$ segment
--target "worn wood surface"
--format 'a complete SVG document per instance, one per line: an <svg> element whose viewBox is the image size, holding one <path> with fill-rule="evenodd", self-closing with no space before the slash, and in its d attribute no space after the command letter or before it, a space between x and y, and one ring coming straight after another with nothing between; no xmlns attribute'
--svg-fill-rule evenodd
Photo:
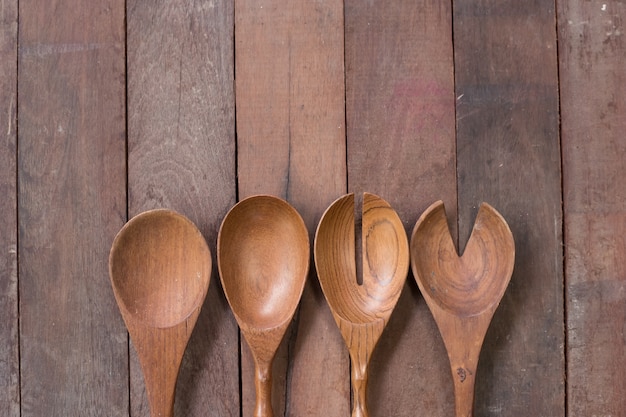
<svg viewBox="0 0 626 417"><path fill-rule="evenodd" d="M235 200L235 175L233 63L233 9L230 1L206 3L190 1L146 1L134 0L127 3L128 55L128 175L129 215L133 216L144 210L161 207L173 209L185 215L199 227L214 254L217 231L222 219ZM214 416L239 416L237 328L217 279L212 279L206 300L184 357L179 376L175 401L175 415L204 416L209 409ZM134 350L131 348L131 411L134 416L148 416L144 384ZM217 277L217 269L214 261L213 277Z"/></svg>
<svg viewBox="0 0 626 417"><path fill-rule="evenodd" d="M570 1L559 4L559 19L563 165L563 186L565 223L567 322L568 388L568 416L617 416L626 413L626 380L620 370L626 365L625 334L626 325L626 188L622 182L626 172L626 141L623 133L626 128L626 45L624 39L626 28L626 4L618 1L604 1L579 2Z"/></svg>
<svg viewBox="0 0 626 417"><path fill-rule="evenodd" d="M480 203L486 201L499 211L510 225L515 239L516 257L513 277L487 334L479 364L476 385L475 415L540 416L564 416L564 366L562 228L558 107L557 57L554 1L470 1L454 3L455 70L457 105L457 149L458 199L460 248L465 246Z"/></svg>
<svg viewBox="0 0 626 417"><path fill-rule="evenodd" d="M17 60L18 6L17 1L9 1L0 4L0 197L0 246L2 255L0 255L0 315L3 319L0 324L0 375L4 375L0 380L0 414L9 417L18 417L20 412L19 383L18 294L17 253L17 180L16 173L17 143L16 139L17 123L16 115L17 101Z"/></svg>
<svg viewBox="0 0 626 417"><path fill-rule="evenodd" d="M382 9L376 2L346 1L346 105L349 190L356 193L371 192L384 198L398 213L409 234L419 216L432 202L442 198L448 206L451 221L456 215L456 197L454 93L451 9L446 2L420 1L392 2ZM409 277L396 308L372 358L369 387L369 411L372 416L414 416L417 409L423 415L450 416L454 410L452 387L445 351L433 319L418 291L414 279Z"/></svg>
<svg viewBox="0 0 626 417"><path fill-rule="evenodd" d="M351 0L239 0L19 1L0 1L0 263L0 411L7 416L148 416L147 403L135 351L129 343L107 275L106 261L112 240L128 217L150 208L167 207L180 211L198 225L213 252L219 223L236 200L261 192L285 198L302 214L311 238L324 209L346 191L370 191L390 202L409 232L422 212L438 198L445 202L453 237L463 248L482 200L492 204L509 223L516 241L517 258L511 283L486 335L476 377L476 416L618 416L626 413L620 367L624 362L624 205L624 55L624 5L622 1L550 0L400 0L387 3ZM369 413L374 416L453 415L453 386L443 342L414 280L410 278L371 359L368 398ZM349 357L312 269L296 316L275 361L274 398L277 416L350 415ZM213 283L184 357L178 383L175 416L250 416L254 399L250 358L217 279ZM562 134L562 162L559 132L559 103Z"/></svg>
<svg viewBox="0 0 626 417"><path fill-rule="evenodd" d="M21 416L62 415L74 416L97 415L128 416L127 338L125 329L116 308L107 274L107 257L112 239L124 222L125 211L124 14L121 1L82 2L65 0L54 2L20 1L19 40L18 154L20 366Z"/></svg>
<svg viewBox="0 0 626 417"><path fill-rule="evenodd" d="M299 0L287 3L276 0L261 2L249 0L237 0L235 6L235 38L238 174L239 199L261 193L272 194L286 199L300 212L311 236L323 211L339 195L346 192L343 39L343 9L341 0L314 2ZM335 326L318 284L316 276L312 267L296 318L277 355L274 366L273 406L275 415L313 416L344 416L349 414L349 373L348 358L339 333L332 330ZM254 403L253 368L247 345L242 343L242 412L245 417L251 415ZM294 396L295 391L307 394Z"/></svg>

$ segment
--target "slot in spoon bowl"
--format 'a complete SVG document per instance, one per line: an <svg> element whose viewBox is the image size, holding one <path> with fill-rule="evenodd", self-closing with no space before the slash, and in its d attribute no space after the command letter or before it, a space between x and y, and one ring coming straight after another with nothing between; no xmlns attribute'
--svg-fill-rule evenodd
<svg viewBox="0 0 626 417"><path fill-rule="evenodd" d="M397 302L406 279L409 263L409 248L405 230L398 216L388 203L376 195L365 193L363 197L362 228L362 285L357 282L356 269L354 195L348 194L336 200L323 215L316 232L314 254L320 284L349 352L351 360L351 379L353 387L353 417L367 417L366 396L368 377L368 366L374 349L384 329Z"/></svg>

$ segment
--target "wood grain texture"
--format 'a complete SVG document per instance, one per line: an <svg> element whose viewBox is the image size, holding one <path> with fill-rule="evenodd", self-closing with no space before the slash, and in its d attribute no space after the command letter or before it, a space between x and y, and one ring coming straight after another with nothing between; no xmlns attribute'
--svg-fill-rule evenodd
<svg viewBox="0 0 626 417"><path fill-rule="evenodd" d="M150 1L135 0L127 2L128 53L128 163L129 211L131 216L151 208L170 208L182 213L199 227L214 254L217 232L221 220L235 201L235 166L233 64L233 6L231 1L198 2L192 1ZM186 351L179 374L175 404L175 415L196 416L239 416L237 327L219 285L219 279L211 282L206 300ZM131 349L131 411L133 416L148 416L148 410L143 382L134 349ZM217 269L214 261L213 277L217 277Z"/></svg>
<svg viewBox="0 0 626 417"><path fill-rule="evenodd" d="M420 216L411 235L411 263L414 276L422 294L436 322L446 347L453 377L455 396L455 416L460 417L473 417L475 383L479 356L486 333L493 316L510 281L515 257L515 247L511 232L506 222L496 210L486 203L481 205L468 242L463 253L459 255L449 229L443 202L437 201Z"/></svg>
<svg viewBox="0 0 626 417"><path fill-rule="evenodd" d="M218 264L223 289L242 333L254 359L255 369L255 417L273 417L272 396L272 371L274 359L300 301L309 270L310 251L309 234L301 217L295 209L285 201L274 196L258 195L243 199L231 209L222 223L218 237Z"/></svg>
<svg viewBox="0 0 626 417"><path fill-rule="evenodd" d="M12 417L105 415L115 417L148 416L148 403L134 347L130 347L105 268L112 239L129 216L151 208L168 207L181 211L197 224L213 250L220 220L239 198L264 192L285 198L299 210L312 234L324 209L341 194L370 190L386 199L399 214L408 232L433 200L445 200L452 238L464 247L481 201L490 203L509 221L518 249L514 275L486 337L476 382L476 416L617 416L626 413L624 366L626 216L625 161L624 1L549 0L381 1L122 0L0 0L0 250L0 415ZM372 416L453 416L453 385L444 344L414 280L410 278L371 359L367 406ZM350 367L347 351L311 267L300 308L274 362L274 397L277 415L347 417L350 412ZM183 359L176 396L175 416L250 416L254 403L252 363L245 342L240 346L236 323L218 282L215 278ZM558 123L560 90L563 168L561 189ZM557 82L555 26L558 22L560 86ZM237 133L235 137L234 69L237 64ZM128 125L128 199L125 134ZM459 141L455 140L455 102ZM125 17L129 43L125 46ZM129 118L125 120L125 93Z"/></svg>
<svg viewBox="0 0 626 417"><path fill-rule="evenodd" d="M516 262L511 282L487 332L478 368L476 383L475 415L540 416L564 416L564 361L562 233L562 217L560 191L560 157L558 123L558 88L554 1L487 1L454 2L455 71L457 103L457 150L458 198L460 247L464 248L480 203L487 202L499 211L510 225L516 243Z"/></svg>
<svg viewBox="0 0 626 417"><path fill-rule="evenodd" d="M559 36L562 124L564 210L565 214L566 281L568 346L567 378L568 416L596 415L601 416L626 414L626 381L620 371L626 364L624 333L626 318L626 190L622 182L626 172L626 144L623 133L626 126L626 70L624 34L626 30L626 4L618 1L559 2Z"/></svg>
<svg viewBox="0 0 626 417"><path fill-rule="evenodd" d="M274 195L287 200L299 211L310 233L314 230L323 211L332 201L346 190L345 147L343 24L343 3L339 0L320 2L297 0L286 3L278 0L263 1L237 0L235 4L235 44L239 198L261 193ZM335 325L312 268L293 324L277 354L274 367L273 404L275 415L314 416L344 416L349 414L349 363L340 335L331 331ZM242 349L242 416L251 415L254 403L253 372L250 354L244 342Z"/></svg>
<svg viewBox="0 0 626 417"><path fill-rule="evenodd" d="M171 210L157 209L144 212L132 218L115 237L109 257L109 273L114 294L121 313L140 361L152 417L173 417L175 390L180 366L184 352L197 320L209 286L212 265L211 254L205 240L195 225L184 216Z"/></svg>
<svg viewBox="0 0 626 417"><path fill-rule="evenodd" d="M9 417L19 417L19 357L17 247L17 183L16 172L17 144L16 140L17 74L17 0L0 4L0 182L0 212L3 216L0 220L0 247L2 251L0 258L0 317L4 318L0 325L0 366L0 374L4 376L0 381L0 414Z"/></svg>
<svg viewBox="0 0 626 417"><path fill-rule="evenodd" d="M420 214L435 200L442 199L448 204L450 219L455 219L456 198L454 90L451 7L449 3L426 0L387 2L383 8L376 2L345 1L346 60L346 95L349 190L357 194L366 191L380 195L397 211L408 233ZM450 416L454 410L452 387L445 350L434 321L413 280L409 279L389 323L372 357L368 398L368 405L371 416L413 416L419 409L419 414L433 416Z"/></svg>
<svg viewBox="0 0 626 417"><path fill-rule="evenodd" d="M355 230L355 194L348 194L337 199L325 212L316 231L314 253L320 284L331 311L350 354L351 361L352 409L352 417L368 417L367 402L368 371L373 352L386 326L399 298L407 277L409 261L408 241L401 220L388 203L376 195L364 193L362 203L361 230ZM361 253L363 262L361 276L357 278L356 257L357 247ZM355 233L362 233L361 246L356 245Z"/></svg>
<svg viewBox="0 0 626 417"><path fill-rule="evenodd" d="M21 378L21 416L61 415L74 416L97 415L128 416L127 335L116 308L107 274L107 254L114 236L125 220L124 6L123 1L69 1L39 2L26 0L19 3L19 153L18 158L20 362Z"/></svg>

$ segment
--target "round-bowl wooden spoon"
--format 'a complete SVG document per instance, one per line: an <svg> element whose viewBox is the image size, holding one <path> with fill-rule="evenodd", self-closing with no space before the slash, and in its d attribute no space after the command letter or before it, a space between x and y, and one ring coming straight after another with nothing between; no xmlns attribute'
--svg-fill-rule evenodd
<svg viewBox="0 0 626 417"><path fill-rule="evenodd" d="M142 213L131 219L118 233L113 243L109 260L109 271L115 297L139 358L144 376L152 416L172 417L173 409L176 382L183 354L207 292L211 271L211 255L205 240L194 224L185 217L170 210L159 209Z"/></svg>
<svg viewBox="0 0 626 417"><path fill-rule="evenodd" d="M411 262L413 273L422 294L435 319L447 350L453 376L455 396L455 417L471 417L473 413L474 389L478 359L485 335L495 311L509 283L513 269L515 253L513 236L505 220L496 210L486 203L481 205L470 237L463 254L459 257L449 231L443 202L439 201L429 207L416 222L411 239Z"/></svg>
<svg viewBox="0 0 626 417"><path fill-rule="evenodd" d="M259 195L242 200L232 208L223 220L218 236L217 254L220 277L225 294L244 337L250 347L255 363L255 417L272 417L271 392L271 372L274 356L300 300L308 272L310 255L309 236L305 224L296 210L283 200L273 196Z"/></svg>
<svg viewBox="0 0 626 417"><path fill-rule="evenodd" d="M396 304L406 280L409 263L409 249L405 230L398 216L388 203L376 195L365 193L363 199L362 224L362 247L363 271L362 284L357 283L355 256L355 237L354 194L348 194L335 201L324 213L317 229L314 246L314 256L320 284L349 352L352 364L351 375L354 397L352 417L367 417L366 397L367 383L367 369L374 349Z"/></svg>

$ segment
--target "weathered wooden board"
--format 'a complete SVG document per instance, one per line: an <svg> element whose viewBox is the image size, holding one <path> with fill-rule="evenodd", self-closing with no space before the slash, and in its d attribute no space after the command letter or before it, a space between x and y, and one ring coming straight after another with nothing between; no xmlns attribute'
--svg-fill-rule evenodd
<svg viewBox="0 0 626 417"><path fill-rule="evenodd" d="M19 353L18 320L17 241L17 189L16 166L17 149L16 143L17 71L17 1L0 3L0 169L0 225L0 247L2 251L0 258L0 315L3 319L0 326L0 372L3 376L0 380L0 414L9 417L18 417L20 412L19 403Z"/></svg>
<svg viewBox="0 0 626 417"><path fill-rule="evenodd" d="M231 1L198 2L192 1L146 1L134 0L127 3L128 51L128 169L129 214L133 216L144 210L160 207L174 209L190 218L203 233L213 254L213 272L208 295L186 351L179 376L175 404L175 414L189 416L239 416L238 337L237 328L219 284L215 254L217 232L222 218L236 199L235 166L233 65L233 6ZM131 348L131 415L149 416L145 388L135 351Z"/></svg>
<svg viewBox="0 0 626 417"><path fill-rule="evenodd" d="M285 199L299 210L312 236L324 208L346 191L343 40L343 9L341 0L320 3L301 0L286 3L278 0L265 1L237 0L235 8L235 39L238 175L239 199L258 193L272 194ZM279 350L274 366L273 403L275 415L314 416L345 416L349 414L349 368L346 350L323 297L311 262L311 272L304 291L299 311ZM254 405L253 364L247 345L242 339L242 416L252 415Z"/></svg>
<svg viewBox="0 0 626 417"><path fill-rule="evenodd" d="M626 363L623 332L626 327L626 176L624 26L626 7L620 0L472 0L445 2L400 0L384 3L368 1L190 0L19 1L0 1L0 249L0 413L4 416L149 416L143 378L112 295L106 263L112 239L128 217L150 208L170 207L190 217L201 229L215 257L215 240L222 217L237 200L261 192L285 198L301 212L312 237L324 208L345 192L375 192L393 205L409 233L422 211L435 200L444 199L452 232L464 247L481 201L490 202L508 221L516 238L517 259L513 279L487 335L477 377L476 416L618 416L626 413L626 382L619 371ZM453 414L452 382L443 343L411 275L372 360L368 399L371 416L442 416ZM275 415L344 417L350 414L349 356L321 292L313 263L299 312L276 357L274 380ZM187 351L179 377L175 415L250 416L254 402L251 359L223 295L215 267L209 294ZM562 165L559 140L559 62Z"/></svg>
<svg viewBox="0 0 626 417"><path fill-rule="evenodd" d="M42 2L25 0L19 2L19 71L18 90L19 138L18 171L20 359L21 385L21 416L63 415L68 416L100 415L105 411L108 416L128 416L127 342L125 330L114 300L109 281L107 259L113 237L125 221L125 205L124 2L116 0L83 2L69 1Z"/></svg>
<svg viewBox="0 0 626 417"><path fill-rule="evenodd" d="M530 0L482 1L454 2L455 73L457 102L457 157L459 225L460 247L465 245L480 203L486 201L499 210L511 227L516 243L516 262L512 280L487 334L478 368L475 413L480 416L493 415L520 416L564 416L564 358L562 224L558 108L557 54L554 2Z"/></svg>
<svg viewBox="0 0 626 417"><path fill-rule="evenodd" d="M445 2L419 1L394 1L381 8L376 2L345 1L346 37L346 99L349 190L356 193L371 192L384 198L396 209L409 235L422 211L439 198L447 205L450 220L456 218L455 121L451 6ZM397 306L372 358L368 397L371 416L411 416L415 415L446 416L453 414L452 383L444 347L433 319L417 289L411 274Z"/></svg>
<svg viewBox="0 0 626 417"><path fill-rule="evenodd" d="M626 414L626 381L621 370L626 366L625 333L626 325L626 190L622 180L626 175L626 142L623 137L626 126L626 47L624 40L626 29L626 4L618 1L583 1L559 1L559 39L561 86L564 208L565 222L567 325L567 380L568 416L617 416Z"/></svg>

